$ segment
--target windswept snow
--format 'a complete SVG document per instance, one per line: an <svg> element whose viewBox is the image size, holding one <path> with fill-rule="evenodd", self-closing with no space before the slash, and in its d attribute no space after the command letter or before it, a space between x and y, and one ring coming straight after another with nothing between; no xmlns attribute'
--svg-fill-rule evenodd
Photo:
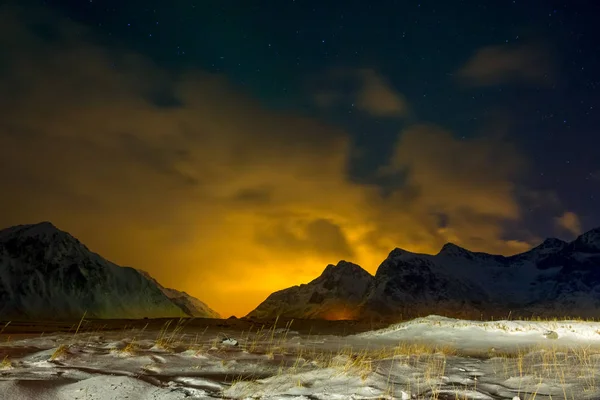
<svg viewBox="0 0 600 400"><path fill-rule="evenodd" d="M533 321L511 320L485 321L472 321L449 318L438 316L429 316L390 326L380 330L363 333L355 336L364 339L372 339L400 341L411 340L424 340L431 344L459 346L465 349L472 346L480 348L486 344L495 348L509 347L513 345L545 345L550 339L556 345L573 346L583 342L600 346L600 322L577 321L573 320L559 321Z"/></svg>
<svg viewBox="0 0 600 400"><path fill-rule="evenodd" d="M348 336L304 334L276 326L254 328L250 331L186 329L185 325L173 324L161 330L130 329L110 332L93 332L8 338L6 334L0 335L0 393L8 399L140 399L396 399L472 399L489 400L518 398L522 400L597 399L600 395L600 323L579 321L470 321L431 316L393 325L384 329ZM222 342L223 337L237 340L237 347ZM557 339L548 339L548 332L556 333Z"/></svg>

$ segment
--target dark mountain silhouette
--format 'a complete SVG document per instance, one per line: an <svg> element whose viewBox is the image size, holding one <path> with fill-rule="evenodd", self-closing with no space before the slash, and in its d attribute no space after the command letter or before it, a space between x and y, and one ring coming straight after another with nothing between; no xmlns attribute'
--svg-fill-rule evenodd
<svg viewBox="0 0 600 400"><path fill-rule="evenodd" d="M90 318L135 318L199 316L214 317L216 313L207 307L203 316L202 310L194 309L192 297L163 287L146 273L130 267L122 267L108 261L90 250L77 239L48 222L38 224L14 226L0 231L0 319L64 319L81 318L84 313Z"/></svg>
<svg viewBox="0 0 600 400"><path fill-rule="evenodd" d="M570 243L552 237L526 252L507 257L479 252L472 252L449 242L435 255L412 253L398 248L394 249L378 268L374 277L365 272L355 279L335 280L336 285L331 288L325 286L331 266L327 267L321 277L305 285L296 286L273 293L248 316L270 318L279 315L296 318L319 318L336 313L328 310L329 304L339 308L346 304L352 311L352 318L368 318L391 319L411 318L433 314L467 318L519 316L574 317L596 317L600 301L600 227L583 234ZM355 294L364 293L360 300L355 296L349 301L347 293L355 284L364 289ZM315 298L319 298L318 307L314 303Z"/></svg>

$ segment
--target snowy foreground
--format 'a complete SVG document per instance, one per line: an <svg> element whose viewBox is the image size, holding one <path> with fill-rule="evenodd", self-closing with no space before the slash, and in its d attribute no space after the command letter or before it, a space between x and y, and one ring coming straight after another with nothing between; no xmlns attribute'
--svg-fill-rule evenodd
<svg viewBox="0 0 600 400"><path fill-rule="evenodd" d="M158 332L141 329L104 332L79 332L75 334L0 336L0 399L97 399L250 399L515 399L599 399L600 393L600 323L576 321L551 321L535 322L513 321L477 322L431 316L352 336L328 336L300 335L290 327L260 327L247 332L190 330L176 320Z"/></svg>

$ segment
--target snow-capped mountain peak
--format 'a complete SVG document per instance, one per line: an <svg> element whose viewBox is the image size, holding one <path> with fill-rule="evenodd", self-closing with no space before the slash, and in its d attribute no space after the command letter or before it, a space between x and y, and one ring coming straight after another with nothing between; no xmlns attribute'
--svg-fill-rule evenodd
<svg viewBox="0 0 600 400"><path fill-rule="evenodd" d="M344 302L357 309L359 318L405 318L436 313L457 317L498 317L509 313L513 315L566 316L596 316L600 301L600 232L600 228L585 233L570 243L551 237L528 251L510 256L496 255L468 250L452 243L446 243L436 255L413 253L396 247L379 266L372 280L366 275L360 290L348 291L354 281L362 281L347 273L335 273L346 269L330 265L322 275L309 284L282 290L274 294L251 315L260 316L272 316L283 312L287 317L316 318L327 314L327 308L339 307ZM363 289L370 280L370 287ZM362 300L357 296L364 292Z"/></svg>
<svg viewBox="0 0 600 400"><path fill-rule="evenodd" d="M394 248L388 255L387 259L394 259L410 255L414 255L415 253L410 252L401 248Z"/></svg>
<svg viewBox="0 0 600 400"><path fill-rule="evenodd" d="M444 244L440 251L439 251L438 255L443 256L456 257L460 257L471 256L472 252L453 243L449 242L449 243Z"/></svg>
<svg viewBox="0 0 600 400"><path fill-rule="evenodd" d="M327 265L321 276L321 277L330 278L346 276L369 275L368 272L356 264L342 260L335 265L331 264Z"/></svg>
<svg viewBox="0 0 600 400"><path fill-rule="evenodd" d="M572 242L573 247L577 250L582 252L593 253L600 252L600 227L591 230L579 236L576 240Z"/></svg>
<svg viewBox="0 0 600 400"><path fill-rule="evenodd" d="M7 254L11 257L18 257L22 263L22 268L37 268L37 264L50 265L59 265L67 263L77 265L92 262L96 264L106 262L102 257L92 252L82 243L72 235L58 228L50 222L43 222L34 224L19 225L0 230L0 257Z"/></svg>
<svg viewBox="0 0 600 400"><path fill-rule="evenodd" d="M21 239L32 238L45 241L52 240L58 236L75 239L67 233L60 230L50 222L45 221L40 223L19 225L0 230L0 241L4 241L13 238L17 238Z"/></svg>
<svg viewBox="0 0 600 400"><path fill-rule="evenodd" d="M568 245L568 243L560 239L556 238L546 238L540 245L536 246L533 250L540 251L555 251L563 249L564 247Z"/></svg>

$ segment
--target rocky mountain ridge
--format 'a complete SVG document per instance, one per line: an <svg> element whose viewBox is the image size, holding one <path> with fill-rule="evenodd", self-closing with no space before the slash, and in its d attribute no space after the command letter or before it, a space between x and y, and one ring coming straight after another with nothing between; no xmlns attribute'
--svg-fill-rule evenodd
<svg viewBox="0 0 600 400"><path fill-rule="evenodd" d="M359 280L361 287L368 285L360 301L354 296L349 304L353 313L338 316L354 319L374 318L383 319L405 319L433 314L466 318L496 318L509 316L534 316L561 317L568 316L595 317L600 303L600 228L584 233L569 243L552 237L528 251L510 256L473 252L449 242L435 255L413 253L399 248L392 250L373 276L365 272ZM294 318L328 317L328 304L335 304L339 309L347 299L339 293L346 293L348 288L336 286L330 291L320 283L331 269L329 265L320 277L309 283L275 292L247 316L252 317L271 318L278 315ZM353 285L351 280L339 281L338 285ZM331 311L332 319L339 315Z"/></svg>

